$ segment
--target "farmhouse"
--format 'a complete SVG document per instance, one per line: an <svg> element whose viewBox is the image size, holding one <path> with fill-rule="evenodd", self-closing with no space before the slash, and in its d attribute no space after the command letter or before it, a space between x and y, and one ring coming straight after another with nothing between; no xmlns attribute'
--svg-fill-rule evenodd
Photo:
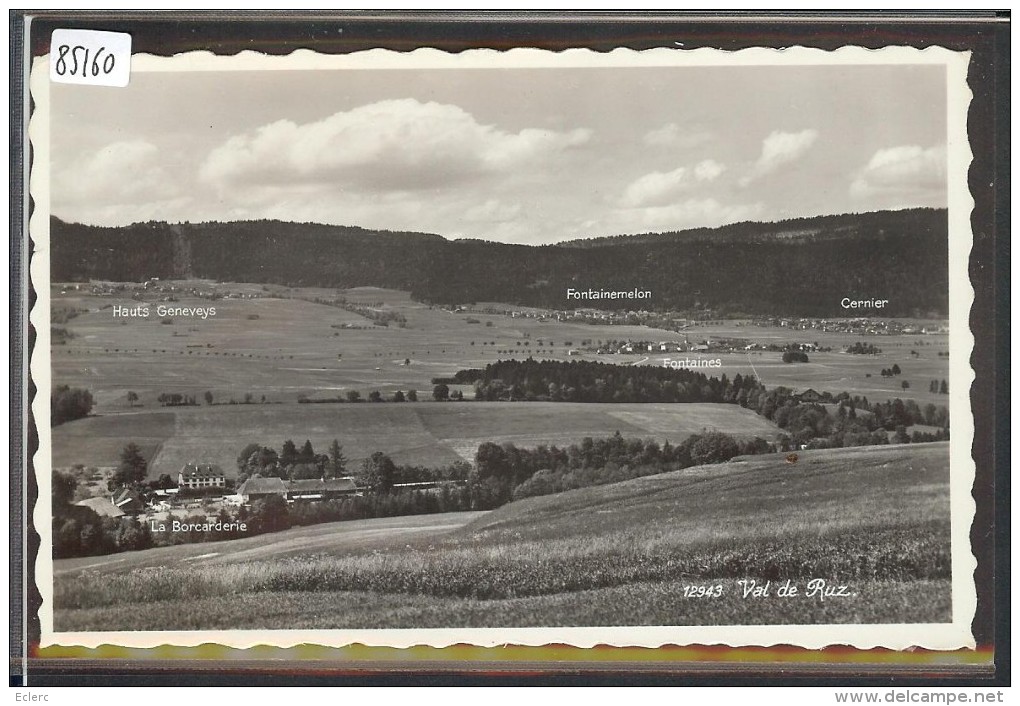
<svg viewBox="0 0 1020 706"><path fill-rule="evenodd" d="M245 504L250 503L274 495L278 495L284 498L287 498L287 487L282 479L274 477L265 478L256 475L246 480L240 487L237 493Z"/></svg>
<svg viewBox="0 0 1020 706"><path fill-rule="evenodd" d="M342 478L322 480L318 479L290 481L286 483L286 497L288 501L299 500L327 500L342 497L356 495L358 490L352 478L346 477Z"/></svg>
<svg viewBox="0 0 1020 706"><path fill-rule="evenodd" d="M191 489L217 487L223 487L227 484L225 475L219 466L211 464L200 464L188 463L180 470L178 478L178 487Z"/></svg>
<svg viewBox="0 0 1020 706"><path fill-rule="evenodd" d="M111 499L106 497L91 497L74 504L79 507L88 507L102 517L122 517L126 513L118 507L114 505Z"/></svg>
<svg viewBox="0 0 1020 706"><path fill-rule="evenodd" d="M121 488L114 493L111 497L111 501L112 505L126 515L134 515L139 513L144 509L145 504L137 492L129 488Z"/></svg>
<svg viewBox="0 0 1020 706"><path fill-rule="evenodd" d="M236 495L242 503L247 504L276 494L289 502L327 500L357 495L359 491L353 478L348 477L332 479L312 479L288 481L274 477L263 477L256 475L246 480L239 488Z"/></svg>
<svg viewBox="0 0 1020 706"><path fill-rule="evenodd" d="M799 395L798 397L801 402L810 403L816 403L821 400L821 396L818 392L810 388Z"/></svg>

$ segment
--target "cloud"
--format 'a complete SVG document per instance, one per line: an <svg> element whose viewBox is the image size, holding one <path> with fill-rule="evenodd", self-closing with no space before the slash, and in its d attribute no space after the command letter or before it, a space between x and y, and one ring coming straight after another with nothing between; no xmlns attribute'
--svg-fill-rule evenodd
<svg viewBox="0 0 1020 706"><path fill-rule="evenodd" d="M856 198L889 197L900 199L914 199L920 201L945 200L947 171L947 158L945 145L924 148L916 145L906 145L878 150L857 174L850 187L850 194Z"/></svg>
<svg viewBox="0 0 1020 706"><path fill-rule="evenodd" d="M56 209L63 205L72 204L95 208L108 208L115 205L167 200L180 196L181 188L162 166L160 150L152 143L140 139L111 143L93 152L82 155L64 168L56 166L53 189L53 199Z"/></svg>
<svg viewBox="0 0 1020 706"><path fill-rule="evenodd" d="M434 189L485 175L529 169L589 140L592 132L584 129L565 131L531 128L512 133L479 122L469 113L455 105L404 99L377 102L334 114L322 120L301 125L284 119L231 138L212 151L199 171L203 181L220 186L247 184L289 185L307 183L336 186L341 188L371 191Z"/></svg>
<svg viewBox="0 0 1020 706"><path fill-rule="evenodd" d="M712 138L712 133L704 130L694 129L684 129L676 123L669 123L659 128L648 131L642 138L645 145L651 147L670 147L691 148L703 144Z"/></svg>
<svg viewBox="0 0 1020 706"><path fill-rule="evenodd" d="M794 162L800 158L810 149L817 139L819 133L811 128L795 133L773 131L763 140L761 154L758 159L751 167L747 175L740 180L741 186L746 186L755 180L774 172L782 166Z"/></svg>
<svg viewBox="0 0 1020 706"><path fill-rule="evenodd" d="M712 181L722 174L727 167L710 159L698 163L694 169L694 174L697 180L701 182L706 181Z"/></svg>
<svg viewBox="0 0 1020 706"><path fill-rule="evenodd" d="M621 198L622 205L632 208L647 206L660 206L668 204L698 185L713 181L725 171L725 166L710 159L701 161L693 168L681 167L669 172L651 172L640 177L627 186Z"/></svg>

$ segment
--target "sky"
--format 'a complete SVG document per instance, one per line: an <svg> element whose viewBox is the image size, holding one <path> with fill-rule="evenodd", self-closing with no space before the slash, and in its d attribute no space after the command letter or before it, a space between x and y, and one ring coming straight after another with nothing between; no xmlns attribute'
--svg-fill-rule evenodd
<svg viewBox="0 0 1020 706"><path fill-rule="evenodd" d="M278 71L134 73L127 88L51 85L51 211L67 221L117 226L145 220L188 221L275 219L437 233L449 238L473 238L532 244L611 235L667 231L737 222L925 206L946 207L946 79L943 67L916 65L608 68Z"/></svg>

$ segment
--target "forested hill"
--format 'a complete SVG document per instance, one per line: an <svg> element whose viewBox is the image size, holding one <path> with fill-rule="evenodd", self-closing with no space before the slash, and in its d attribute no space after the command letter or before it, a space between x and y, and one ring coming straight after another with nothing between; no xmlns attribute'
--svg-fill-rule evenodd
<svg viewBox="0 0 1020 706"><path fill-rule="evenodd" d="M817 316L879 315L890 316L944 316L948 310L948 243L946 210L916 209L765 223L738 224L717 229L621 237L547 246L510 245L477 240L449 241L437 235L274 221L188 224L145 223L113 229L51 221L51 264L53 281L113 280L118 281L187 277L328 287L376 286L407 290L419 300L437 303L499 302L562 309L578 307L665 309L711 308L719 315L733 313ZM587 301L566 299L566 289L651 290L649 299ZM882 311L849 312L838 305L841 298L889 300Z"/></svg>
<svg viewBox="0 0 1020 706"><path fill-rule="evenodd" d="M923 227L937 227L941 217L944 231L945 209L911 209L899 211L885 211L856 214L828 215L768 222L745 221L712 228L705 227L679 231L614 236L566 241L559 244L566 247L586 248L620 244L649 243L661 243L688 244L709 241L717 243L742 243L811 242L852 239L880 234L885 230L916 227L927 214L932 217L929 224L926 220Z"/></svg>

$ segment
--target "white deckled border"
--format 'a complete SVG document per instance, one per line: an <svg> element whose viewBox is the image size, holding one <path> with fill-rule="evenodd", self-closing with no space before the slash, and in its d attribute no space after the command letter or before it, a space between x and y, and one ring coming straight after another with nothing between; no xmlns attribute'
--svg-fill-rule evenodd
<svg viewBox="0 0 1020 706"><path fill-rule="evenodd" d="M619 48L605 54L580 48L554 52L535 49L473 50L455 54L429 49L400 52L378 49L344 55L322 55L302 48L286 56L269 56L247 51L229 57L201 51L167 57L139 54L132 57L132 72L268 71L539 68L845 65L919 64L945 66L947 86L950 367L952 623L938 624L709 626L683 627L660 626L468 629L107 632L53 632L53 575L51 523L50 340L49 239L50 157L48 57L37 58L32 69L31 92L36 104L29 131L33 149L30 192L36 206L29 225L34 248L29 276L38 296L29 319L38 332L29 370L38 390L33 405L40 443L34 461L40 496L34 511L34 525L41 538L41 550L36 562L36 583L43 598L41 647L55 645L93 647L106 644L137 648L165 645L194 646L211 642L238 649L264 645L287 647L304 644L340 647L355 644L403 648L421 645L440 647L466 643L487 647L509 644L537 646L555 643L586 647L599 645L649 647L668 645L793 646L815 649L835 645L870 648L945 650L976 647L970 626L976 610L975 559L968 539L976 508L972 493L976 467L970 453L975 431L969 392L975 376L969 362L974 342L968 319L975 295L967 272L973 237L969 220L974 203L968 189L967 174L972 157L966 129L971 93L966 82L970 54L939 48L886 47L875 51L849 45L834 51L797 47L782 49L757 48L728 52L713 49L677 50L663 48L640 51Z"/></svg>

